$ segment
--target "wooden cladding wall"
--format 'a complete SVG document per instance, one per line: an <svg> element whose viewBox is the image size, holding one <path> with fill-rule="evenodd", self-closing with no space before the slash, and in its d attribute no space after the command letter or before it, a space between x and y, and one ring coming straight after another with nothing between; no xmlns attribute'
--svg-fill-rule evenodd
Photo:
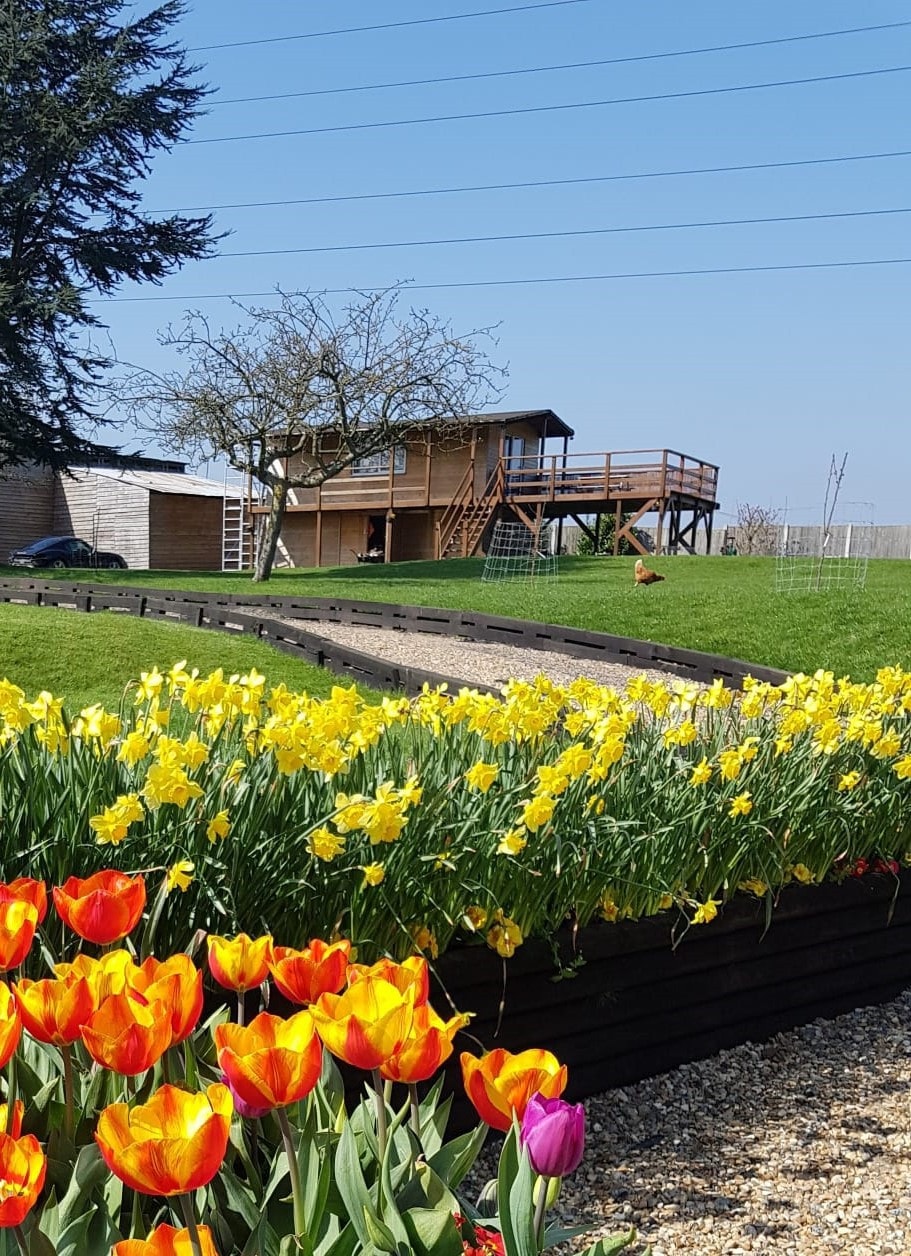
<svg viewBox="0 0 911 1256"><path fill-rule="evenodd" d="M0 479L0 562L5 562L12 551L54 532L54 475L49 469L26 465L6 469Z"/></svg>
<svg viewBox="0 0 911 1256"><path fill-rule="evenodd" d="M149 492L143 488L89 472L77 471L59 478L56 485L54 505L54 531L79 537L98 548L119 553L131 568L148 569L150 565L149 540Z"/></svg>
<svg viewBox="0 0 911 1256"><path fill-rule="evenodd" d="M153 569L188 570L219 570L222 563L223 498L168 494L153 492L148 494L148 567Z"/></svg>

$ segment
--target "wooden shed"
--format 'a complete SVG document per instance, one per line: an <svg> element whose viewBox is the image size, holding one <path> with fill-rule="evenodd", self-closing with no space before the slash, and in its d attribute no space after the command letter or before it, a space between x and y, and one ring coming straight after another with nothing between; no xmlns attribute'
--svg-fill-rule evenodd
<svg viewBox="0 0 911 1256"><path fill-rule="evenodd" d="M58 478L55 494L53 531L81 537L99 549L120 553L132 569L221 570L223 559L225 487L220 483L187 474L122 468L91 467Z"/></svg>

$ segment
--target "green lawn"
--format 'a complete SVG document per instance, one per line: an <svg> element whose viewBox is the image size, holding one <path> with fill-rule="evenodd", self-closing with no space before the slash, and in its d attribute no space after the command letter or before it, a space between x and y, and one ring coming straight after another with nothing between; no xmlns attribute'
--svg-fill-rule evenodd
<svg viewBox="0 0 911 1256"><path fill-rule="evenodd" d="M248 575L154 572L67 573L66 578L195 590L272 592L283 595L306 594L480 610L595 629L718 653L789 670L813 670L821 666L869 680L879 665L892 662L911 668L911 562L871 560L865 590L781 595L775 593L774 559L677 557L650 560L667 578L665 583L645 588L633 587L631 558L563 559L557 582L484 585L480 580L482 559L276 572L268 586L253 587Z"/></svg>
<svg viewBox="0 0 911 1256"><path fill-rule="evenodd" d="M247 672L253 666L273 684L284 682L291 688L325 696L333 684L347 684L332 674L282 654L262 642L165 622L140 620L128 615L105 612L90 615L53 609L0 605L0 674L22 687L30 697L44 689L64 698L70 713L96 701L116 710L127 682L157 663L164 670L183 657L205 674L221 666L227 675Z"/></svg>

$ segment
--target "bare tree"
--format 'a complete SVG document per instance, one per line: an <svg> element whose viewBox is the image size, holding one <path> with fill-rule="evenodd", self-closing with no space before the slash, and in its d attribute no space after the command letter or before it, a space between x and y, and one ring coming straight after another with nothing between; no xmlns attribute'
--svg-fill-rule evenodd
<svg viewBox="0 0 911 1256"><path fill-rule="evenodd" d="M782 520L780 511L759 505L748 503L738 503L737 510L736 532L738 549L743 555L774 555L776 547L778 530Z"/></svg>
<svg viewBox="0 0 911 1256"><path fill-rule="evenodd" d="M132 369L115 390L116 404L125 409L133 422L167 449L196 458L224 458L234 470L250 475L267 489L271 500L253 580L266 581L271 573L290 489L316 487L358 459L388 450L409 434L431 423L457 440L464 429L463 416L478 412L501 394L498 382L507 372L493 365L477 341L490 336L491 328L456 336L446 322L424 309L400 310L401 288L357 294L337 319L322 294L281 292L278 308L240 308L249 321L235 330L215 329L201 313L188 312L183 323L162 333L159 340L183 359L183 368L161 374L145 369Z"/></svg>

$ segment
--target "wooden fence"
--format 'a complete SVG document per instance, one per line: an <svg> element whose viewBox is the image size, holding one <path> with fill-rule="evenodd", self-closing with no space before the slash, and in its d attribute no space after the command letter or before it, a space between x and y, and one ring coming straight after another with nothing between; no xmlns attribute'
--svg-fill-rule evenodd
<svg viewBox="0 0 911 1256"><path fill-rule="evenodd" d="M440 635L556 652L583 660L605 661L664 671L707 684L718 678L731 687L740 687L746 675L778 684L786 677L784 672L713 654L597 632L468 611L395 605L348 599L279 597L268 594L214 594L112 585L98 585L28 578L0 579L0 602L84 611L115 611L149 619L162 618L222 631L248 633L275 646L279 650L375 688L392 689L410 694L419 692L425 683L459 687L463 681L422 669L389 663L321 636L319 632L282 623L270 616L269 611L302 623L334 622Z"/></svg>

